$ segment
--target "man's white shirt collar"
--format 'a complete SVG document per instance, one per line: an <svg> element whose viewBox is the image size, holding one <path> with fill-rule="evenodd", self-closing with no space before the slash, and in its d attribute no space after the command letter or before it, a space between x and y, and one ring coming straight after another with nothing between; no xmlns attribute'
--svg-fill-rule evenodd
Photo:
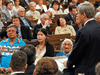
<svg viewBox="0 0 100 75"><path fill-rule="evenodd" d="M11 75L18 73L25 73L23 72L12 72Z"/></svg>

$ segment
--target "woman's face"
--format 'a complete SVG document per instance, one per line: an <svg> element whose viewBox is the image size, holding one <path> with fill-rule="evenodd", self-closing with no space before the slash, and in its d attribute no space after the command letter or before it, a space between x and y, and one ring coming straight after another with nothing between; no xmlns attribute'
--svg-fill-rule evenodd
<svg viewBox="0 0 100 75"><path fill-rule="evenodd" d="M71 46L70 40L69 42L68 40L64 42L63 47L64 53L68 54L69 53L70 53L72 49L72 44Z"/></svg>
<svg viewBox="0 0 100 75"><path fill-rule="evenodd" d="M15 5L19 5L20 1L21 0L16 0L15 3Z"/></svg>
<svg viewBox="0 0 100 75"><path fill-rule="evenodd" d="M53 5L53 9L56 10L59 8L59 5L55 3Z"/></svg>
<svg viewBox="0 0 100 75"><path fill-rule="evenodd" d="M43 3L43 0L39 0L38 3L40 5L44 4Z"/></svg>
<svg viewBox="0 0 100 75"><path fill-rule="evenodd" d="M59 18L60 24L61 26L66 24L66 20L63 18Z"/></svg>
<svg viewBox="0 0 100 75"><path fill-rule="evenodd" d="M38 43L39 42L44 42L47 37L43 32L39 31L37 34Z"/></svg>

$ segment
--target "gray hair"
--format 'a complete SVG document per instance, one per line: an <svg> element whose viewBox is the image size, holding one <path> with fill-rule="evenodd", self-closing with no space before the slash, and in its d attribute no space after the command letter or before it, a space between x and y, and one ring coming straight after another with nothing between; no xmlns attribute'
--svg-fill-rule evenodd
<svg viewBox="0 0 100 75"><path fill-rule="evenodd" d="M44 14L41 15L40 19L43 19L44 16L48 16L49 17L48 15L44 13Z"/></svg>
<svg viewBox="0 0 100 75"><path fill-rule="evenodd" d="M86 2L79 4L77 8L81 14L85 13L88 19L89 18L93 18L95 15L95 9L93 5L89 2Z"/></svg>
<svg viewBox="0 0 100 75"><path fill-rule="evenodd" d="M25 9L26 8L22 7L20 8L19 8L17 12L18 12L23 8L25 11Z"/></svg>
<svg viewBox="0 0 100 75"><path fill-rule="evenodd" d="M62 42L61 47L61 51L63 48L63 44L67 41L69 41L73 47L73 41L72 43L71 39L66 39Z"/></svg>
<svg viewBox="0 0 100 75"><path fill-rule="evenodd" d="M34 4L36 7L36 3L35 2L31 2L30 1L29 6L32 4Z"/></svg>
<svg viewBox="0 0 100 75"><path fill-rule="evenodd" d="M100 12L97 12L94 18L95 18L95 21L96 19L100 14Z"/></svg>

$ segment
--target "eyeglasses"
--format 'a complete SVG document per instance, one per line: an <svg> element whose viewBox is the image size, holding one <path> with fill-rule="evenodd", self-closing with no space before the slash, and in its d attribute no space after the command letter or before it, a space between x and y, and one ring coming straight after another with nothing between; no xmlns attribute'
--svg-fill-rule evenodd
<svg viewBox="0 0 100 75"><path fill-rule="evenodd" d="M71 46L72 46L72 45L68 43L68 44L65 43L62 45L67 46L65 45Z"/></svg>
<svg viewBox="0 0 100 75"><path fill-rule="evenodd" d="M7 32L9 33L10 32L17 32L14 30L8 30Z"/></svg>

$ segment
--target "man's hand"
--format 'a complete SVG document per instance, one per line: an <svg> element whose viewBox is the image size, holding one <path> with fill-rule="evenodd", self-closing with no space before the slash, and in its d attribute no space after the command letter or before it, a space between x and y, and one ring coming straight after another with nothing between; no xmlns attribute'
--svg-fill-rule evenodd
<svg viewBox="0 0 100 75"><path fill-rule="evenodd" d="M0 67L0 71L1 73L5 73L6 68L2 67Z"/></svg>
<svg viewBox="0 0 100 75"><path fill-rule="evenodd" d="M43 24L43 28L47 28L45 27L50 23L49 20L46 20L44 26Z"/></svg>
<svg viewBox="0 0 100 75"><path fill-rule="evenodd" d="M11 73L11 67L9 67L6 72L7 73Z"/></svg>

